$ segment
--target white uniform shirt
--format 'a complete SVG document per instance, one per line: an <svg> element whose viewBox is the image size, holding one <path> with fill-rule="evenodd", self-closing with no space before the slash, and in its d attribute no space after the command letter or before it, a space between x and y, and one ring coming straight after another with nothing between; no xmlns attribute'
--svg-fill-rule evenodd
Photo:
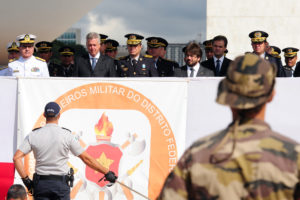
<svg viewBox="0 0 300 200"><path fill-rule="evenodd" d="M26 137L24 141L19 148L25 155L32 151L36 160L36 167L35 172L39 175L67 175L69 168L67 164L69 156L70 151L74 154L72 155L78 156L84 152L84 149L80 145L79 141L69 130L62 128L56 124L52 123L48 123L43 127L33 131Z"/></svg>
<svg viewBox="0 0 300 200"><path fill-rule="evenodd" d="M30 56L32 57L26 59L22 57L21 57L17 60L15 60L11 61L8 65L13 71L13 76L18 77L49 77L49 73L48 69L47 64L43 59L33 56Z"/></svg>
<svg viewBox="0 0 300 200"><path fill-rule="evenodd" d="M12 70L10 67L0 67L0 76L12 76L13 71Z"/></svg>

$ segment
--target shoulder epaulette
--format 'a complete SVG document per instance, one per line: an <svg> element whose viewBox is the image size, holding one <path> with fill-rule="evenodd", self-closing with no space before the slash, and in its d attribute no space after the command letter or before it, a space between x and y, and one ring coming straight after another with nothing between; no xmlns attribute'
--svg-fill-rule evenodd
<svg viewBox="0 0 300 200"><path fill-rule="evenodd" d="M121 56L123 57L120 57L116 60L124 60L128 57L126 56Z"/></svg>
<svg viewBox="0 0 300 200"><path fill-rule="evenodd" d="M153 58L153 56L151 55L145 54L144 57L147 58Z"/></svg>
<svg viewBox="0 0 300 200"><path fill-rule="evenodd" d="M8 68L8 66L0 66L0 70L2 70Z"/></svg>
<svg viewBox="0 0 300 200"><path fill-rule="evenodd" d="M35 58L41 61L45 62L47 61L39 57L35 56Z"/></svg>
<svg viewBox="0 0 300 200"><path fill-rule="evenodd" d="M41 128L42 127L37 127L39 128L35 128L31 131L35 131Z"/></svg>
<svg viewBox="0 0 300 200"><path fill-rule="evenodd" d="M14 61L18 59L15 58L13 59L11 59L7 62L10 63Z"/></svg>
<svg viewBox="0 0 300 200"><path fill-rule="evenodd" d="M62 129L64 129L70 132L72 132L72 131L66 128L62 127Z"/></svg>

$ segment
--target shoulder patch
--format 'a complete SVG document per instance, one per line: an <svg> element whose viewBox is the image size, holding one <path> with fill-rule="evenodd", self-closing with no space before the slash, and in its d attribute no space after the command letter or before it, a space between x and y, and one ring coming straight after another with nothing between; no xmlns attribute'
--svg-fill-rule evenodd
<svg viewBox="0 0 300 200"><path fill-rule="evenodd" d="M11 59L7 62L10 63L14 61L18 59L13 58L15 59Z"/></svg>
<svg viewBox="0 0 300 200"><path fill-rule="evenodd" d="M35 56L36 59L41 61L46 62L45 60L39 57Z"/></svg>
<svg viewBox="0 0 300 200"><path fill-rule="evenodd" d="M39 127L34 129L31 131L35 131L41 128L42 127Z"/></svg>
<svg viewBox="0 0 300 200"><path fill-rule="evenodd" d="M72 131L66 128L62 127L62 129L69 131L71 134Z"/></svg>
<svg viewBox="0 0 300 200"><path fill-rule="evenodd" d="M144 57L147 58L153 58L153 56L151 55L145 54Z"/></svg>
<svg viewBox="0 0 300 200"><path fill-rule="evenodd" d="M0 70L2 70L8 68L8 66L0 66Z"/></svg>

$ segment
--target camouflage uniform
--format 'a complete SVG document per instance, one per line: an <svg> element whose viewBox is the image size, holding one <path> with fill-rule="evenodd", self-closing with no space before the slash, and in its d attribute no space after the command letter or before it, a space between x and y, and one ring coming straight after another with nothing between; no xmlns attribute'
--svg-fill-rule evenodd
<svg viewBox="0 0 300 200"><path fill-rule="evenodd" d="M226 129L206 137L195 142L184 154L168 177L161 193L158 199L169 199L173 200L190 199L228 199L232 200L243 199L293 199L296 186L299 181L300 157L300 146L294 141L271 130L268 124L261 120L244 117L237 117ZM254 109L267 102L270 98L274 87L276 72L274 66L254 55L248 54L243 57L238 57L229 68L227 77L220 82L218 91L217 102L239 110Z"/></svg>

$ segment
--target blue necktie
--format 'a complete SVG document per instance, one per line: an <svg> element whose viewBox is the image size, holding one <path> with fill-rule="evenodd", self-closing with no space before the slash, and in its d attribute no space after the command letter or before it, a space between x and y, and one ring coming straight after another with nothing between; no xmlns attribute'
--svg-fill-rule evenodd
<svg viewBox="0 0 300 200"><path fill-rule="evenodd" d="M220 68L220 60L219 59L215 62L217 62L216 67L216 76L219 76Z"/></svg>
<svg viewBox="0 0 300 200"><path fill-rule="evenodd" d="M92 68L94 71L96 64L96 58L93 57L92 60Z"/></svg>

